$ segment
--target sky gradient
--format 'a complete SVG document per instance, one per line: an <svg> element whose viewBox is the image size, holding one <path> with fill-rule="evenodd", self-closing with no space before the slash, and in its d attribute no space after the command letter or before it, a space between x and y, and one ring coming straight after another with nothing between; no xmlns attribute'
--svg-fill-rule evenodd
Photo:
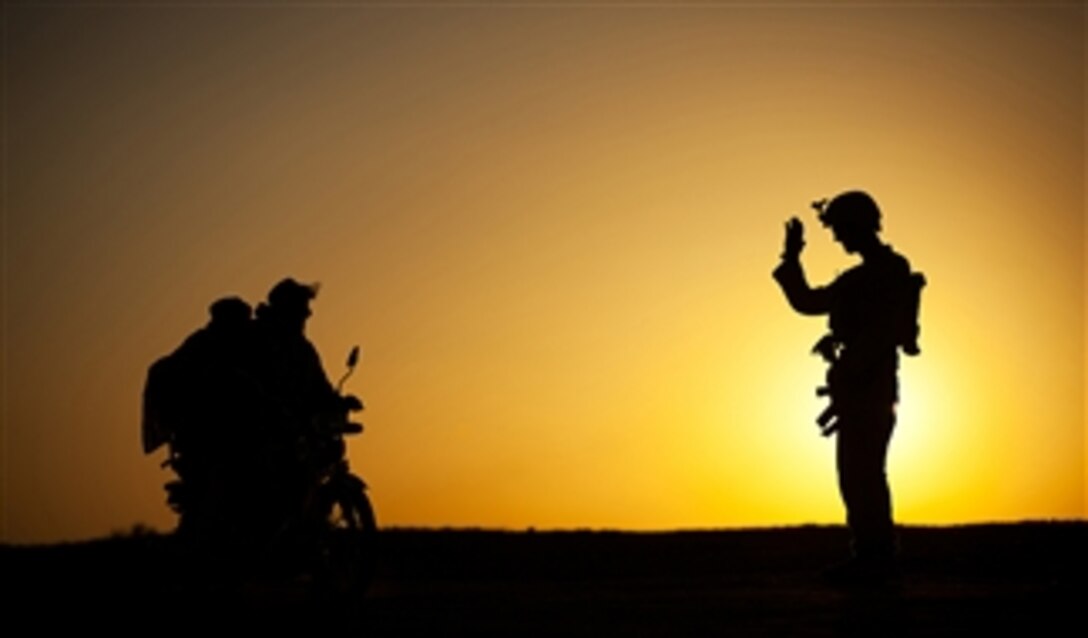
<svg viewBox="0 0 1088 638"><path fill-rule="evenodd" d="M348 388L367 402L366 433L351 442L351 464L369 482L380 523L387 525L659 529L841 522L831 443L817 434L822 363L807 354L825 322L792 314L771 278L786 219L797 214L807 223L809 280L825 283L853 263L814 220L808 202L856 187L871 191L885 213L884 237L930 280L922 300L922 356L902 361L900 419L888 460L897 519L908 524L1085 517L1085 298L1085 7L1081 4L899 4L519 5L179 4L147 6L4 5L2 539L21 543L97 536L141 522L169 530L175 519L164 503L162 457L140 454L139 397L147 367L201 325L214 298L238 293L254 304L284 275L323 284L308 330L334 380L353 343L365 353Z"/></svg>

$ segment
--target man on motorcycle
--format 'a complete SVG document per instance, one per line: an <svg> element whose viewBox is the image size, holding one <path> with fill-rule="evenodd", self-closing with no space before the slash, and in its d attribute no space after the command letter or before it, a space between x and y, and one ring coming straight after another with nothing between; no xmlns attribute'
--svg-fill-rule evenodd
<svg viewBox="0 0 1088 638"><path fill-rule="evenodd" d="M233 428L248 439L243 450L232 446L238 471L232 478L233 486L246 492L245 500L235 505L248 535L259 537L282 532L289 522L304 519L312 497L317 468L326 458L339 458L344 452L342 440L334 439L341 446L335 450L320 447L322 459L314 459L316 440L328 447L330 438L322 429L330 419L362 408L361 402L353 396L341 396L328 380L316 349L305 335L306 322L311 315L310 303L316 296L318 286L302 284L288 277L272 287L265 303L259 304L246 337L247 360L245 366L248 376L259 390L259 395L248 399L248 412ZM221 443L229 441L232 433L222 432Z"/></svg>

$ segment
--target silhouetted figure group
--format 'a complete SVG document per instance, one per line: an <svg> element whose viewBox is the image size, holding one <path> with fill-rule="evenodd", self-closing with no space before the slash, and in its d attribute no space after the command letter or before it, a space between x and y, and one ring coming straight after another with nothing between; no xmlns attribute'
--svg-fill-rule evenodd
<svg viewBox="0 0 1088 638"><path fill-rule="evenodd" d="M343 395L330 383L304 330L317 289L286 278L275 286L255 311L242 298L226 297L211 304L209 324L192 334L176 351L152 365L145 388L143 429L145 453L169 444L171 465L180 479L167 485L169 503L180 515L179 534L213 544L224 538L234 545L279 541L306 544L325 533L333 511L339 512L340 524L354 530L375 528L363 481L348 471L342 435L362 430L347 421L347 413L363 408L358 398ZM839 485L853 539L853 558L828 572L837 582L875 582L895 575L897 546L886 468L887 449L896 423L898 352L918 355L918 305L924 277L912 271L908 261L880 240L881 212L869 194L855 190L812 205L847 253L860 255L861 263L822 288L809 286L799 259L805 243L802 223L796 217L787 222L784 250L774 276L793 309L805 315L828 315L828 331L812 349L829 363L826 385L818 390L830 403L817 420L824 435L835 435ZM349 359L349 374L357 356L357 348Z"/></svg>
<svg viewBox="0 0 1088 638"><path fill-rule="evenodd" d="M144 397L143 440L147 454L165 444L169 446L169 463L179 478L167 485L168 501L179 514L178 535L210 548L236 554L243 547L275 548L284 554L311 545L325 532L326 520L336 506L366 519L351 524L373 526L373 517L362 481L348 472L342 435L359 432L362 427L347 422L347 413L363 409L356 396L344 396L329 382L315 348L304 334L317 288L286 279L277 284L255 311L240 297L226 297L211 304L209 323L190 336L173 353L155 362L149 371Z"/></svg>
<svg viewBox="0 0 1088 638"><path fill-rule="evenodd" d="M805 315L828 315L829 332L812 349L829 363L826 385L817 391L829 398L829 407L816 419L825 435L837 435L836 460L840 490L853 540L853 558L827 572L832 581L848 583L880 582L896 574L897 544L893 521L891 499L885 468L888 447L896 421L898 351L918 355L918 305L924 277L912 271L908 261L879 239L881 213L874 200L865 192L851 191L813 204L820 219L847 253L861 255L861 264L845 272L825 287L810 287L799 260L804 244L803 225L796 217L787 222L784 252L774 275L793 309Z"/></svg>

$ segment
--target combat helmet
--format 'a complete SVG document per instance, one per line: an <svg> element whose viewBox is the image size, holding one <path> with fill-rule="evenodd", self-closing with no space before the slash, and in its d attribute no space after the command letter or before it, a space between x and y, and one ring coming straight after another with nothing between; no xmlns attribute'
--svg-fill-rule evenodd
<svg viewBox="0 0 1088 638"><path fill-rule="evenodd" d="M811 204L818 214L818 218L825 227L846 227L875 232L879 232L881 228L881 212L875 201L870 195L863 191L856 190L842 193L833 198L829 203L825 198Z"/></svg>

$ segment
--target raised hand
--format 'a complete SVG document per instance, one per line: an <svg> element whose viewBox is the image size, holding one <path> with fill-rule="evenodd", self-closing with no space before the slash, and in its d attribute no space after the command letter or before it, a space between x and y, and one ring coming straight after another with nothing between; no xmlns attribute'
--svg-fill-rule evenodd
<svg viewBox="0 0 1088 638"><path fill-rule="evenodd" d="M799 257L805 245L803 224L797 217L793 217L785 224L785 236L783 256L784 259L793 259Z"/></svg>

